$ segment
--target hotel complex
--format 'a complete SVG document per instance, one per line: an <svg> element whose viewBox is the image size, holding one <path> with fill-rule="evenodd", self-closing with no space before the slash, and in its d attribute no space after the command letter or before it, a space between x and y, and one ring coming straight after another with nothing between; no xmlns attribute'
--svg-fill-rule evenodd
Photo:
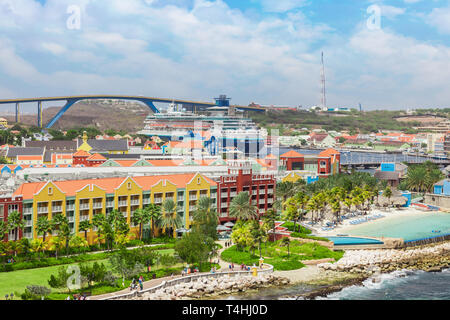
<svg viewBox="0 0 450 320"><path fill-rule="evenodd" d="M6 155L16 164L0 166L0 172L6 189L0 190L0 220L7 220L10 212L17 211L23 216L25 227L16 237L34 239L41 237L36 230L37 221L41 216L50 219L59 214L66 216L72 233L84 236L79 230L79 222L86 220L91 221L95 214L108 214L113 210L119 210L127 220L132 232L137 233L137 227L132 222L134 212L151 204L161 205L165 199L171 199L178 205L178 213L182 216L183 224L177 232L184 232L190 229L198 200L203 197L214 199L221 224L237 219L230 216L230 206L234 198L241 192L248 192L252 203L261 217L272 207L276 199L276 181L295 181L302 178L310 183L340 172L340 153L333 149L326 150L317 155L303 155L292 150L280 156L268 155L263 159L251 158L232 160L224 160L219 157L208 157L197 160L190 158L181 159L170 155L163 155L156 158L130 155L126 140L113 142L106 140L89 140L85 135L82 140L71 142L58 142L52 141L29 144L33 147L11 148ZM18 163L21 155L39 156L41 162L33 163ZM93 243L96 239L96 231L92 229L87 232L88 243ZM3 240L14 239L15 235L11 233ZM188 142L185 147L190 148ZM45 163L44 158L50 161Z"/></svg>

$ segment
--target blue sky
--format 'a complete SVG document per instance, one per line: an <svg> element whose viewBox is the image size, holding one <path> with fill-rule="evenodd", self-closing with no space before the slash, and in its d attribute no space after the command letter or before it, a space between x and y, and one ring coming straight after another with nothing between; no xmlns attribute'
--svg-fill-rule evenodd
<svg viewBox="0 0 450 320"><path fill-rule="evenodd" d="M218 94L229 94L238 105L256 102L269 105L312 106L320 103L320 52L325 51L328 102L330 106L357 106L360 102L367 109L449 106L450 92L447 88L450 80L450 2L440 0L164 0L0 0L0 97L5 98L78 94L116 93L192 99L209 101ZM80 27L70 28L73 16L67 9L74 5L80 9ZM379 14L380 25L374 23L374 12L367 9L374 8Z"/></svg>

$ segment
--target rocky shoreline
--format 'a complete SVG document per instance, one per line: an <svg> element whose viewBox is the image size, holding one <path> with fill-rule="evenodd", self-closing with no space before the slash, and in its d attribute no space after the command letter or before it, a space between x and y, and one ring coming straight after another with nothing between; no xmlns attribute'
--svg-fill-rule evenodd
<svg viewBox="0 0 450 320"><path fill-rule="evenodd" d="M387 273L392 271L405 269L414 270L421 270L429 272L436 272L446 268L450 267L450 242L423 246L411 248L397 249L356 250L346 251L343 257L337 262L333 264L329 263L320 264L317 266L323 270L327 270L348 272L352 273L370 275L378 273Z"/></svg>
<svg viewBox="0 0 450 320"><path fill-rule="evenodd" d="M271 274L261 274L255 277L253 276L235 276L231 277L227 275L217 278L201 278L195 281L185 283L181 283L170 287L160 289L153 293L144 293L140 296L134 297L133 300L181 300L204 299L212 298L224 295L229 295L264 288L275 286L284 286L290 283L289 279L282 277L275 276Z"/></svg>

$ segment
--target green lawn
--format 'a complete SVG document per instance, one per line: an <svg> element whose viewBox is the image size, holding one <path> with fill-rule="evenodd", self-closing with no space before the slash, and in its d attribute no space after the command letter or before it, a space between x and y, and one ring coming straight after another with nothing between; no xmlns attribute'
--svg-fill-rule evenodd
<svg viewBox="0 0 450 320"><path fill-rule="evenodd" d="M30 269L7 272L0 272L0 300L5 299L5 294L15 293L23 293L27 285L40 285L49 287L48 282L52 274L56 274L61 265ZM104 263L108 270L110 270L110 265L108 259L101 259L99 260L86 262L92 264L95 262L100 263ZM158 253L163 254L174 254L175 250L173 249L163 249L161 250L157 250ZM165 267L159 266L158 268L156 267L152 267L152 272ZM175 267L182 269L182 264L177 264ZM79 263L65 264L64 266L75 265ZM52 292L57 292L57 289L51 288ZM110 288L112 289L109 291L114 291L119 289Z"/></svg>
<svg viewBox="0 0 450 320"><path fill-rule="evenodd" d="M290 242L289 252L289 256L287 247L280 245L281 241L263 244L261 252L265 262L274 266L275 270L294 270L299 269L305 266L301 261L311 260L315 260L327 258L334 258L336 261L343 257L344 252L340 251L335 252L327 248L316 243L302 243L296 240ZM236 245L223 251L221 256L223 260L237 264L243 263L249 265L258 264L259 258L259 251L255 249L255 254L250 253L246 247L246 251L238 251Z"/></svg>

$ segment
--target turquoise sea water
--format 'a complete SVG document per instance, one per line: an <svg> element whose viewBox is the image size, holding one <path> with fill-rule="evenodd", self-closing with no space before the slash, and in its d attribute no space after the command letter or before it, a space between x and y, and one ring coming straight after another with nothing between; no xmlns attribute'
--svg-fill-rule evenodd
<svg viewBox="0 0 450 320"><path fill-rule="evenodd" d="M347 233L353 236L384 237L397 238L402 238L405 240L412 240L439 236L441 235L450 234L450 213L434 212L425 212L414 216L404 217L393 217L388 220L382 219L366 223L356 227ZM440 231L438 233L432 231Z"/></svg>
<svg viewBox="0 0 450 320"><path fill-rule="evenodd" d="M334 245L351 245L360 244L362 245L367 244L383 244L383 242L374 239L370 239L353 237L327 237L328 239L334 243Z"/></svg>

